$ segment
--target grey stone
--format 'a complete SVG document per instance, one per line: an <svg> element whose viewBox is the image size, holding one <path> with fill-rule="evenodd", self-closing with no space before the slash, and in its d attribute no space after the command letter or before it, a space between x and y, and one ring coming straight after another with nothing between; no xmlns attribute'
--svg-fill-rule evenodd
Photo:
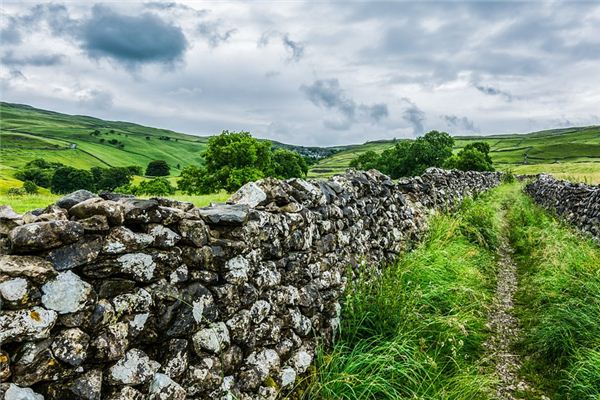
<svg viewBox="0 0 600 400"><path fill-rule="evenodd" d="M103 233L109 230L110 228L107 217L103 215L94 215L87 218L81 219L77 221L83 226L85 233Z"/></svg>
<svg viewBox="0 0 600 400"><path fill-rule="evenodd" d="M83 236L84 231L82 226L78 222L72 221L49 221L47 222L40 222L22 225L15 228L11 231L9 237L11 244L11 250L15 253L21 253L49 249L75 242Z"/></svg>
<svg viewBox="0 0 600 400"><path fill-rule="evenodd" d="M57 319L57 313L51 310L47 310L41 307L34 307L29 309L14 311L3 311L0 315L0 344L14 341L35 340L47 338Z"/></svg>
<svg viewBox="0 0 600 400"><path fill-rule="evenodd" d="M52 351L55 357L60 360L73 366L79 366L86 360L90 337L84 332L77 328L72 328L61 331L54 339L52 345Z"/></svg>
<svg viewBox="0 0 600 400"><path fill-rule="evenodd" d="M198 247L204 246L208 241L208 230L205 223L201 220L196 220L182 219L179 224L179 231L182 237L185 241L194 245Z"/></svg>
<svg viewBox="0 0 600 400"><path fill-rule="evenodd" d="M75 243L55 249L48 253L47 257L53 264L56 270L61 271L78 267L94 261L100 252L103 243L102 238L98 236L98 237L85 238Z"/></svg>
<svg viewBox="0 0 600 400"><path fill-rule="evenodd" d="M6 391L4 399L7 400L44 400L44 396L35 392L30 388L22 388L16 385L11 383L7 391Z"/></svg>
<svg viewBox="0 0 600 400"><path fill-rule="evenodd" d="M68 210L75 205L81 202L97 196L95 194L87 190L82 189L71 193L64 196L55 202L56 205L60 207Z"/></svg>
<svg viewBox="0 0 600 400"><path fill-rule="evenodd" d="M139 251L147 247L153 243L154 238L150 235L143 233L136 233L125 227L120 226L112 229L105 241L103 249L103 252L109 254L121 254L127 252Z"/></svg>
<svg viewBox="0 0 600 400"><path fill-rule="evenodd" d="M251 208L253 208L259 205L267 200L267 194L263 190L257 183L253 182L249 182L243 186L231 196L227 202L230 204L242 204L246 205Z"/></svg>
<svg viewBox="0 0 600 400"><path fill-rule="evenodd" d="M121 225L124 221L124 207L118 202L103 199L98 197L90 198L79 203L69 209L69 214L78 219L85 219L95 215L102 215L106 217L110 225Z"/></svg>
<svg viewBox="0 0 600 400"><path fill-rule="evenodd" d="M102 396L102 378L103 374L101 370L95 369L87 372L75 379L73 381L69 388L72 393L80 399L89 400L101 400Z"/></svg>
<svg viewBox="0 0 600 400"><path fill-rule="evenodd" d="M216 206L197 209L201 217L208 223L213 225L217 224L228 225L240 225L244 223L248 220L248 215L249 209L247 205L216 205Z"/></svg>

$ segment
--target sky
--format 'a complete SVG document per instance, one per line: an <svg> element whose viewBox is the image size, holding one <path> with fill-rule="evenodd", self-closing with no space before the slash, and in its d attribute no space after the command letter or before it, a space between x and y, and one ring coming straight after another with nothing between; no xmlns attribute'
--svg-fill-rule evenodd
<svg viewBox="0 0 600 400"><path fill-rule="evenodd" d="M204 136L227 131L249 131L255 136L295 144L323 146L356 143L379 139L412 138L434 129L457 135L480 135L523 132L571 126L600 125L600 1L588 2L453 2L267 1L237 2L146 2L128 1L100 3L89 1L41 2L3 0L0 6L0 99L66 113L90 115L105 119L129 121Z"/></svg>

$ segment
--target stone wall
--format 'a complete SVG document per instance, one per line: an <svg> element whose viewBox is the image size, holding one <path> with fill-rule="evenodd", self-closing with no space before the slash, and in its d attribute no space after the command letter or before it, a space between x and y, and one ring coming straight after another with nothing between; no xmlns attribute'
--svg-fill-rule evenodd
<svg viewBox="0 0 600 400"><path fill-rule="evenodd" d="M539 175L536 180L525 186L525 192L531 196L535 202L547 209L555 213L588 234L592 235L596 240L600 240L600 186L594 186L578 183L573 183L568 181L558 180L549 175Z"/></svg>
<svg viewBox="0 0 600 400"><path fill-rule="evenodd" d="M499 173L471 173L430 169L421 177L395 182L377 172L350 172L327 181L279 180L268 179L244 186L225 204L195 209L192 204L163 199L143 200L102 193L102 198L81 190L46 208L18 215L6 206L0 207L0 292L2 303L0 322L0 398L14 399L114 399L273 399L288 392L313 361L317 339L329 344L339 322L340 304L346 282L357 268L380 268L417 242L425 232L427 215L434 209L451 209L467 197L500 184Z"/></svg>

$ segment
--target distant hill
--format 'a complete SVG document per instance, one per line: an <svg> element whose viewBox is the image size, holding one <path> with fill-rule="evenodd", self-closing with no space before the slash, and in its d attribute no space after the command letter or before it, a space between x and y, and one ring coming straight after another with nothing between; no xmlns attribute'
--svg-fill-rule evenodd
<svg viewBox="0 0 600 400"><path fill-rule="evenodd" d="M26 105L0 102L0 181L13 186L20 184L13 177L14 171L29 161L40 158L82 168L137 165L145 167L150 160L163 159L170 164L173 177L179 175L180 169L190 164L199 164L203 162L201 155L210 137L202 137L120 121L109 121L87 116L65 114L39 109ZM492 157L496 165L502 169L510 168L520 172L556 171L556 163L578 163L579 168L571 168L573 173L583 174L591 169L600 176L600 126L591 126L549 130L524 134L516 134L485 136L457 136L455 152L471 141L484 141L490 144ZM394 140L377 140L358 145L351 145L327 147L309 147L273 142L273 147L290 149L321 161L312 167L309 176L313 177L326 176L344 172L348 167L351 160L359 154L371 150L379 152L395 144ZM523 165L526 155L528 166Z"/></svg>
<svg viewBox="0 0 600 400"><path fill-rule="evenodd" d="M455 136L456 143L454 151L458 151L468 143L476 141L483 141L489 143L491 150L491 156L496 166L501 169L509 169L516 168L521 171L526 159L529 166L546 164L563 163L594 163L593 168L600 170L600 126L590 126L548 130L523 134L514 134L483 136ZM369 150L380 152L394 145L394 140L383 141L379 140L348 148L322 160L312 167L309 175L315 177L332 175L345 171L354 157ZM536 168L535 172L540 172L540 168Z"/></svg>

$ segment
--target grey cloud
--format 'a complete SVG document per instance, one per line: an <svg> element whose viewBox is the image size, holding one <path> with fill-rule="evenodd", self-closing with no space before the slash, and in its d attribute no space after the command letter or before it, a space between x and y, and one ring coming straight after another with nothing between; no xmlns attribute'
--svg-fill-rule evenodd
<svg viewBox="0 0 600 400"><path fill-rule="evenodd" d="M291 52L290 61L297 62L304 56L304 51L305 49L303 44L290 39L288 33L282 36L282 41L287 50Z"/></svg>
<svg viewBox="0 0 600 400"><path fill-rule="evenodd" d="M345 95L341 88L337 79L328 79L326 80L316 80L310 86L302 85L301 89L310 101L315 105L329 109L334 109L338 111L349 119L354 118L356 107L356 103Z"/></svg>
<svg viewBox="0 0 600 400"><path fill-rule="evenodd" d="M413 102L409 99L405 97L401 99L408 104L408 107L403 111L402 118L410 124L413 130L414 137L424 133L425 128L424 130L425 113Z"/></svg>
<svg viewBox="0 0 600 400"><path fill-rule="evenodd" d="M26 56L15 56L12 51L9 51L4 54L0 60L1 63L8 66L52 66L60 64L63 62L64 56L59 54L49 54L47 55L41 54Z"/></svg>
<svg viewBox="0 0 600 400"><path fill-rule="evenodd" d="M222 43L228 41L231 37L238 30L234 29L231 29L224 31L221 30L221 23L216 21L208 21L198 24L197 29L198 33L206 39L211 47L217 47Z"/></svg>
<svg viewBox="0 0 600 400"><path fill-rule="evenodd" d="M349 129L354 122L363 121L374 123L378 123L383 119L388 117L389 114L387 105L383 103L379 103L371 105L357 104L356 101L348 97L342 89L337 79L327 79L325 80L316 80L310 85L302 85L300 89L305 95L314 105L339 112L343 118L325 120L324 125L329 128L337 130L344 130Z"/></svg>
<svg viewBox="0 0 600 400"><path fill-rule="evenodd" d="M257 47L264 47L268 45L273 38L280 38L282 44L286 50L290 54L287 61L294 62L298 62L303 58L305 49L305 44L295 41L291 39L288 33L283 33L272 30L269 31L263 32L257 43Z"/></svg>
<svg viewBox="0 0 600 400"><path fill-rule="evenodd" d="M10 25L0 30L0 39L4 45L16 45L22 43L22 36L18 28L13 24Z"/></svg>
<svg viewBox="0 0 600 400"><path fill-rule="evenodd" d="M142 63L153 62L170 64L181 59L187 47L187 41L181 29L164 21L153 14L145 13L138 16L131 16L119 14L106 7L97 5L92 8L92 17L83 23L81 34L84 49L94 58L106 57L130 66L134 66Z"/></svg>
<svg viewBox="0 0 600 400"><path fill-rule="evenodd" d="M473 121L464 116L463 117L459 117L455 115L443 115L442 117L450 128L458 129L460 131L475 132L479 132L479 129L475 125Z"/></svg>
<svg viewBox="0 0 600 400"><path fill-rule="evenodd" d="M474 87L479 91L487 95L494 96L499 96L503 97L506 101L511 102L513 99L513 95L509 92L498 89L491 86L486 86L478 84L475 84Z"/></svg>
<svg viewBox="0 0 600 400"><path fill-rule="evenodd" d="M107 91L98 89L90 89L79 92L77 96L80 105L90 107L96 109L107 109L112 107L113 101L113 97L111 93Z"/></svg>

